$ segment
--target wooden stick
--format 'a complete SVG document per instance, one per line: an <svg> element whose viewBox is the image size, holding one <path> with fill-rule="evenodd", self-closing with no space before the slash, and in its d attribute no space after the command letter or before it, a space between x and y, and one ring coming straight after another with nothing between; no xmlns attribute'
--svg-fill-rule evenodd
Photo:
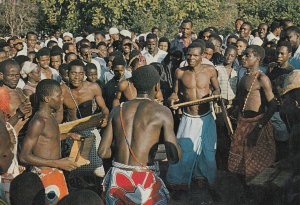
<svg viewBox="0 0 300 205"><path fill-rule="evenodd" d="M72 121L64 123L59 125L59 129L61 134L69 133L71 132L75 132L91 128L100 126L100 123L103 118L104 118L104 114L103 113L99 113L99 114L92 115L87 117Z"/></svg>
<svg viewBox="0 0 300 205"><path fill-rule="evenodd" d="M78 163L76 164L80 166L87 165L91 162L88 159L81 155L83 154L80 152L83 145L84 141L74 141L73 143L69 157L72 161Z"/></svg>
<svg viewBox="0 0 300 205"><path fill-rule="evenodd" d="M212 95L212 96L200 99L195 100L182 103L175 104L169 108L176 109L177 109L181 107L186 107L190 106L197 105L209 102L213 100L217 99L221 97L221 95Z"/></svg>

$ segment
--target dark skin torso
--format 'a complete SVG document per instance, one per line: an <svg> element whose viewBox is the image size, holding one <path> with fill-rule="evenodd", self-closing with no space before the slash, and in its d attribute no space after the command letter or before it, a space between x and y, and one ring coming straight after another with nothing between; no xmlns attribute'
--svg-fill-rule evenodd
<svg viewBox="0 0 300 205"><path fill-rule="evenodd" d="M164 133L164 141L165 141L167 156L171 151L169 150L173 149L178 150L178 147L173 129L173 120L171 112L165 107L153 101L136 99L124 104L122 110L123 119L128 141L130 146L131 147L139 162L145 165L149 165L153 164L160 136L161 129ZM140 165L131 155L124 137L124 133L121 126L120 115L120 107L116 107L111 113L111 117L107 127L104 132L103 137L98 152L101 157L110 157L110 146L114 140L115 144L114 149L114 161L130 165ZM174 160L171 156L170 161Z"/></svg>
<svg viewBox="0 0 300 205"><path fill-rule="evenodd" d="M253 82L253 81L255 77L255 75L245 75L241 80L238 86L239 92L239 105L241 112L242 110L244 105L245 103L245 108L244 110L246 111L250 111L259 112L261 106L265 106L263 103L265 102L261 99L265 97L267 101L270 101L274 96L272 92L272 87L270 83L270 81L266 75L261 73L258 71L259 73L254 83ZM252 84L253 83L253 85L246 104L245 101L248 93ZM263 89L265 96L261 96L261 92L259 91L263 88Z"/></svg>
<svg viewBox="0 0 300 205"><path fill-rule="evenodd" d="M39 110L30 121L29 125L20 155L20 160L24 163L38 167L43 169L44 168L52 167L70 171L79 166L76 163L68 158L61 158L61 154L60 141L62 136L60 134L58 124L53 113L56 111L47 110L43 110L41 107ZM79 139L79 136L74 136L77 140Z"/></svg>
<svg viewBox="0 0 300 205"><path fill-rule="evenodd" d="M68 110L68 112L70 119L68 120L76 120L77 118L76 114L77 110L76 105L74 101L75 100L78 106L79 105L87 101L93 100L95 98L98 105L101 108L105 115L108 115L108 110L105 105L104 100L103 100L100 87L95 83L87 82L89 81L84 81L79 89L69 89L64 83L62 86L62 90L64 98L63 102L65 106ZM73 101L72 96L73 94L74 99ZM61 110L60 113L62 113Z"/></svg>
<svg viewBox="0 0 300 205"><path fill-rule="evenodd" d="M37 142L33 149L33 154L41 158L48 159L60 159L61 157L60 142L60 133L58 128L58 124L54 116L52 115L48 116L44 116L38 112L37 112L33 118L31 122L32 126L37 123L42 123L44 124L44 128L41 133L37 140Z"/></svg>
<svg viewBox="0 0 300 205"><path fill-rule="evenodd" d="M27 119L27 120L24 120L16 119L15 123L14 122L10 122L10 119L9 121L14 127L17 133L19 133L19 132L27 121L28 119L28 118L31 114L31 105L29 100L25 95L22 90L12 89L7 87L9 93L10 99L10 111L9 116L11 117L15 115L18 108L21 107L22 102L25 107L25 108L21 110L24 111L25 116L24 119ZM26 103L26 107L25 105Z"/></svg>
<svg viewBox="0 0 300 205"><path fill-rule="evenodd" d="M182 94L183 101L186 102L207 97L211 94L210 86L212 86L215 91L214 94L218 94L219 84L217 80L216 70L210 65L201 65L195 69L191 69L190 67L186 67L182 68L176 70L176 76L178 80L178 91L181 96ZM200 115L205 113L209 111L210 107L208 103L192 106L185 108L185 110L188 114L195 115Z"/></svg>

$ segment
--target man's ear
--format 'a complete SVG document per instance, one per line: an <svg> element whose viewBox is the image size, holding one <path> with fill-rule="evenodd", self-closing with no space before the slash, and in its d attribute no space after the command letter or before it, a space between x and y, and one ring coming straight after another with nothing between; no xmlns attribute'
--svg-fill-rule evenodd
<svg viewBox="0 0 300 205"><path fill-rule="evenodd" d="M4 73L0 72L0 80L3 80L3 74Z"/></svg>
<svg viewBox="0 0 300 205"><path fill-rule="evenodd" d="M156 92L160 91L160 83L157 83L155 86L155 90Z"/></svg>
<svg viewBox="0 0 300 205"><path fill-rule="evenodd" d="M45 96L43 100L44 102L49 103L50 99L50 96Z"/></svg>

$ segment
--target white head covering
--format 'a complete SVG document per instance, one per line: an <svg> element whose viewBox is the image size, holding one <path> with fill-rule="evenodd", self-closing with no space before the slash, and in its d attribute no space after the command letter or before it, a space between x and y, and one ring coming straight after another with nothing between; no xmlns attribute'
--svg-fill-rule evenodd
<svg viewBox="0 0 300 205"><path fill-rule="evenodd" d="M131 32L127 30L122 30L120 33L122 36L131 38Z"/></svg>
<svg viewBox="0 0 300 205"><path fill-rule="evenodd" d="M37 68L38 68L38 65L33 63L29 61L25 61L20 72L20 73L23 78L27 78L29 73L30 73Z"/></svg>
<svg viewBox="0 0 300 205"><path fill-rule="evenodd" d="M75 38L75 42L77 43L83 39L84 38L80 36Z"/></svg>
<svg viewBox="0 0 300 205"><path fill-rule="evenodd" d="M65 32L64 34L63 32L63 37L68 36L73 39L73 34L69 32Z"/></svg>
<svg viewBox="0 0 300 205"><path fill-rule="evenodd" d="M113 27L109 29L109 34L111 35L115 34L119 34L119 30L117 28Z"/></svg>
<svg viewBox="0 0 300 205"><path fill-rule="evenodd" d="M95 42L95 39L94 34L90 34L85 38L91 42Z"/></svg>

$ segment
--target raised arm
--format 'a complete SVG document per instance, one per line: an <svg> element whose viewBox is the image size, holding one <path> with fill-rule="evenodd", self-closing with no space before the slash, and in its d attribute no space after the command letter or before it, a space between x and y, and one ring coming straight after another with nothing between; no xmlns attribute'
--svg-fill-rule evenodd
<svg viewBox="0 0 300 205"><path fill-rule="evenodd" d="M112 151L111 153L111 148L113 137L112 120L112 115L114 112L116 108L112 110L108 123L105 129L104 130L100 144L98 150L98 154L100 158L106 159L111 157Z"/></svg>
<svg viewBox="0 0 300 205"><path fill-rule="evenodd" d="M178 143L177 142L176 137L174 131L174 122L173 117L171 112L168 108L164 107L165 111L161 113L161 116L163 120L163 126L164 138L164 142L166 150L167 157L169 162L172 163L177 163L181 158L181 149Z"/></svg>
<svg viewBox="0 0 300 205"><path fill-rule="evenodd" d="M98 106L100 107L105 116L105 119L102 121L101 126L101 127L105 127L107 124L107 123L109 116L109 111L102 96L102 92L100 87L96 84L94 82L91 86L92 90L93 89L95 96L96 101Z"/></svg>

